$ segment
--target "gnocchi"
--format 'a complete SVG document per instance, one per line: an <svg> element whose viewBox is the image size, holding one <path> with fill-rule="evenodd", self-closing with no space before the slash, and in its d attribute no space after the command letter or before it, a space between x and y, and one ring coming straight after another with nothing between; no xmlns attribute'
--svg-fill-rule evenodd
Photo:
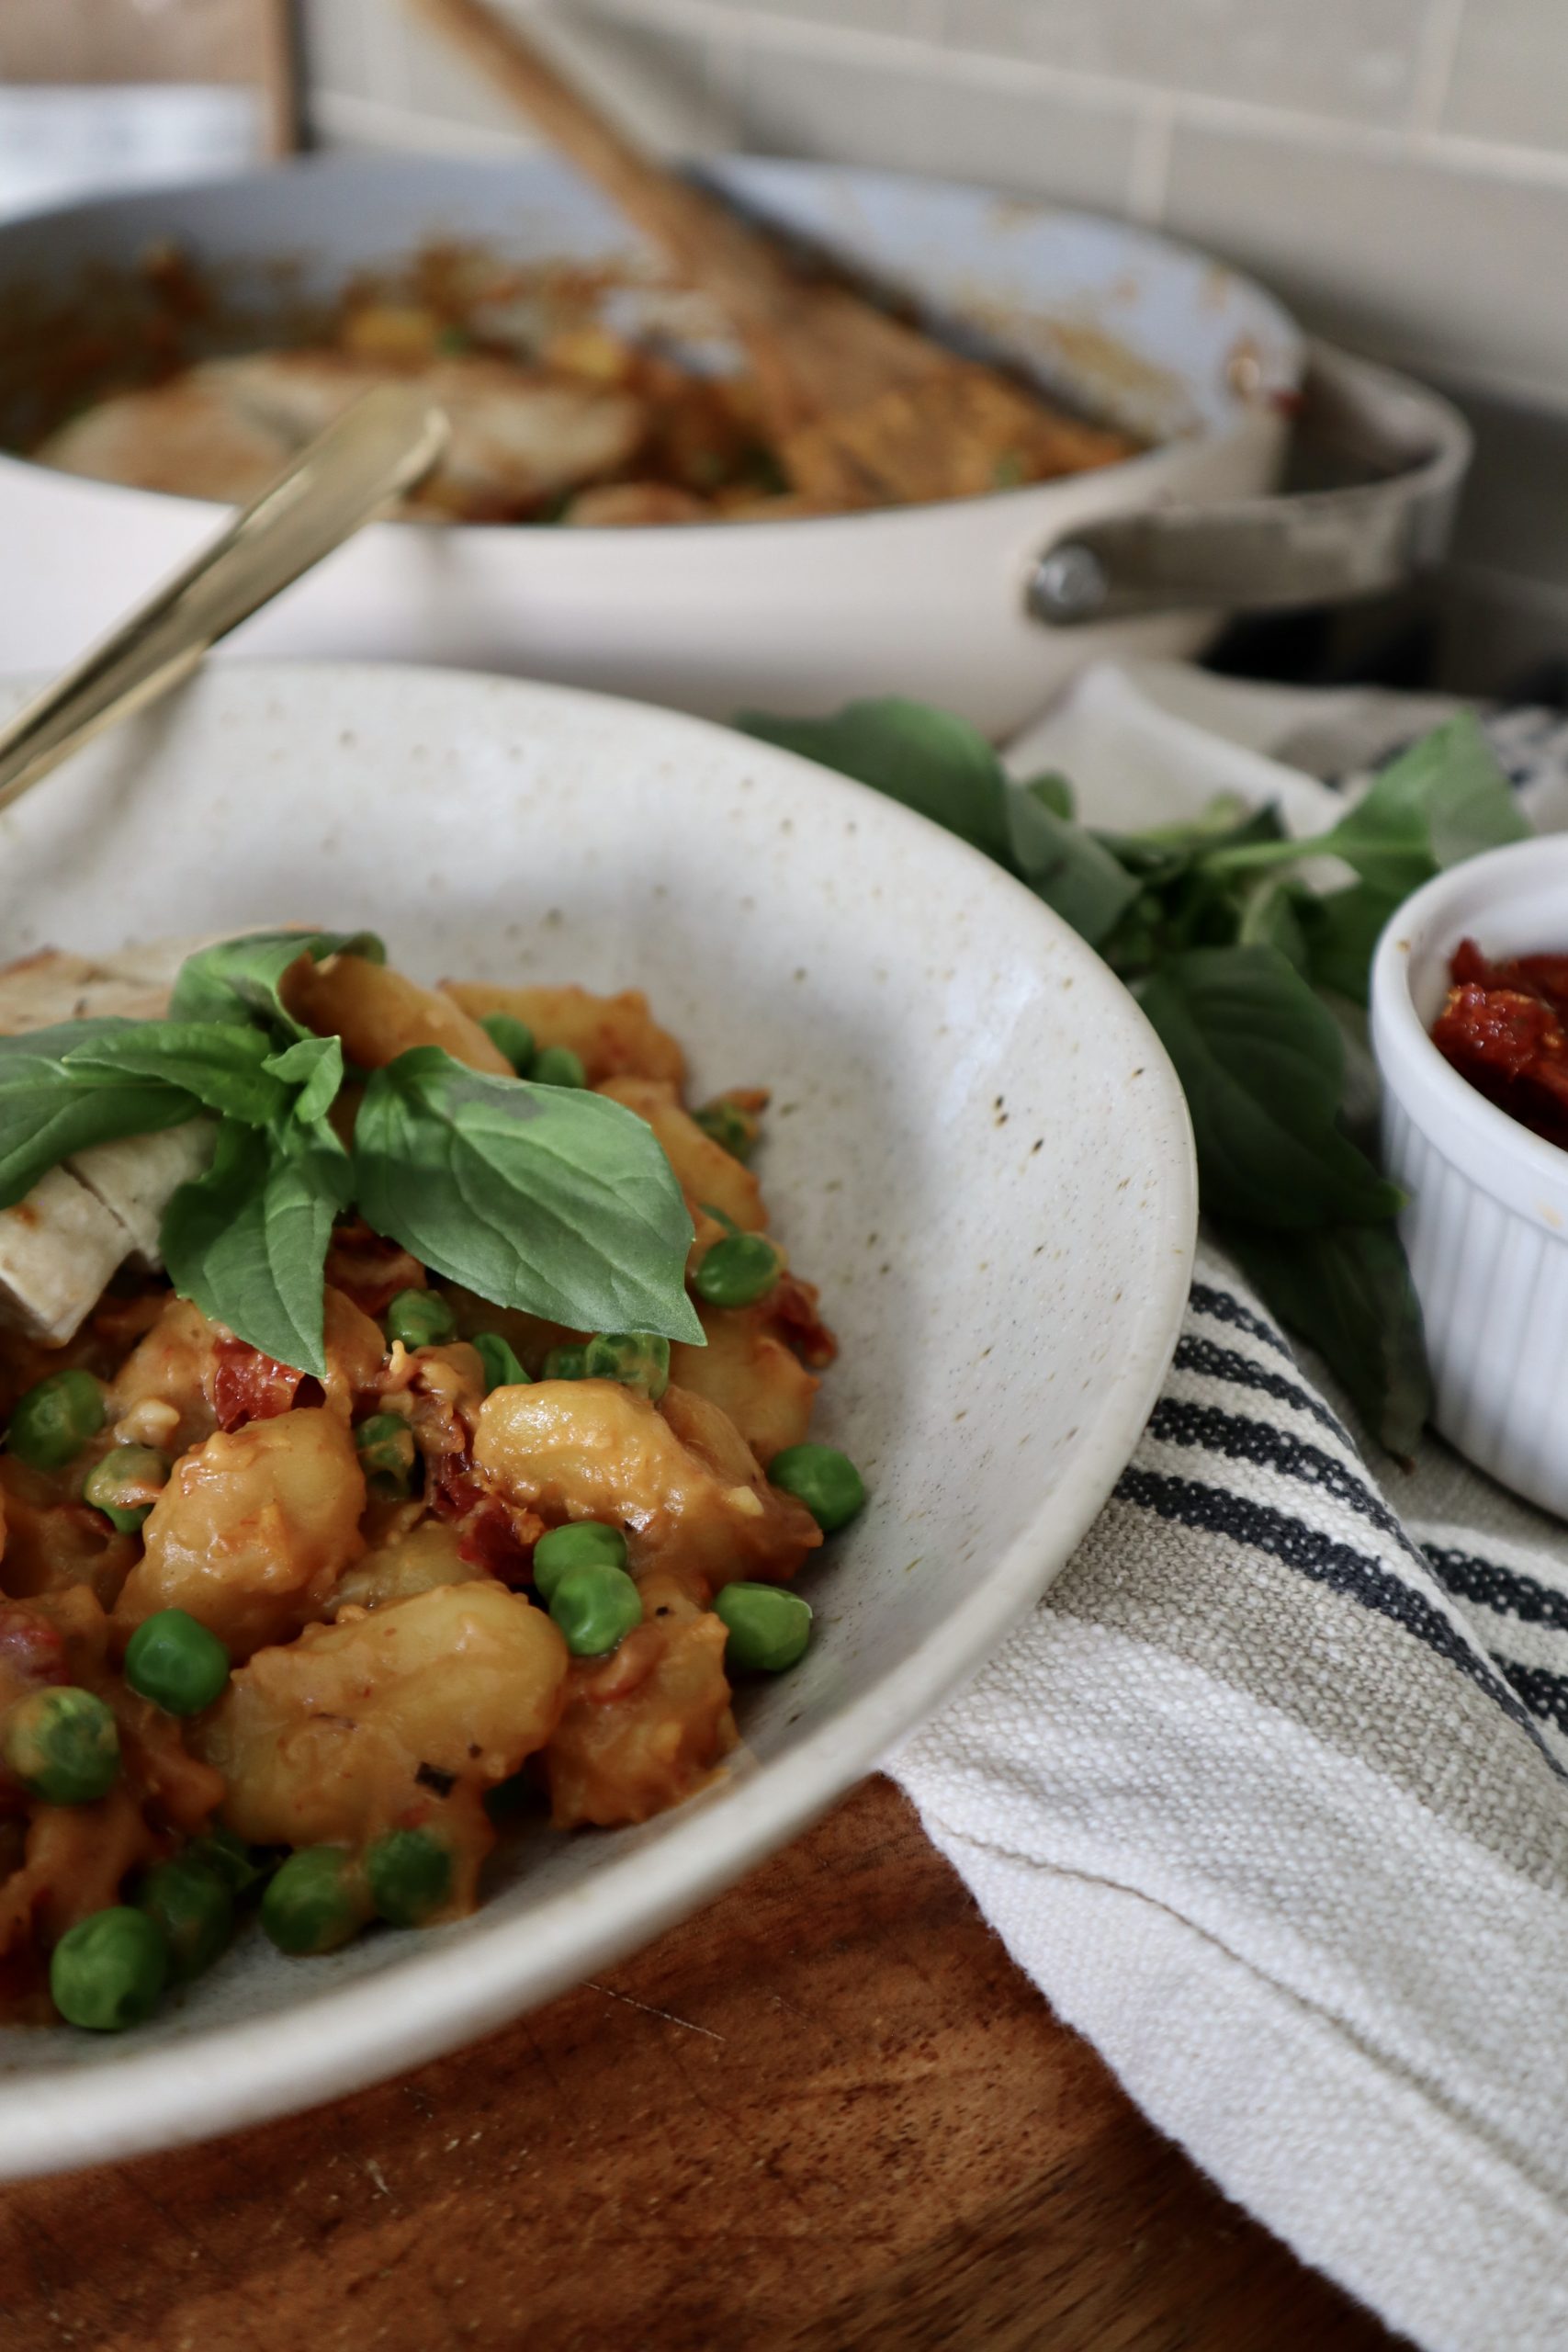
<svg viewBox="0 0 1568 2352"><path fill-rule="evenodd" d="M822 1543L824 1512L800 1474L821 1374L835 1351L809 1286L766 1233L760 1182L743 1160L766 1097L748 1089L694 1116L682 1049L635 989L418 982L360 953L276 940L279 1020L266 1069L318 1069L315 1036L339 1039L349 1077L312 1127L313 1148L344 1165L367 1091L403 1053L425 1047L497 1080L536 1069L544 1092L513 1098L530 1122L577 1081L634 1115L612 1123L655 1170L671 1221L664 1265L687 1337L574 1329L452 1281L395 1214L373 1227L346 1208L316 1230L322 1319L306 1367L264 1351L142 1256L58 1344L21 1315L0 1338L0 1998L19 2014L93 2022L79 1970L112 1967L118 1930L76 1939L82 1922L125 1920L167 1861L209 1890L214 1920L262 1885L261 1925L284 1952L330 1948L309 1906L332 1892L331 1939L370 1921L419 1926L472 1910L506 1808L534 1805L562 1833L644 1824L721 1777L739 1740L734 1684L742 1671L784 1669L810 1635L805 1600L768 1593L800 1630L789 1657L740 1638L758 1589L790 1584ZM734 1304L706 1258L728 1243L750 1272ZM153 1896L122 1946L145 1968ZM284 1921L282 1888L304 1906Z"/></svg>

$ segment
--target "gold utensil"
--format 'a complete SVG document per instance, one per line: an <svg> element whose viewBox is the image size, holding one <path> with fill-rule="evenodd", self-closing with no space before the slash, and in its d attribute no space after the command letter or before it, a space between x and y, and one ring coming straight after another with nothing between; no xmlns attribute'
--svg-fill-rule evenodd
<svg viewBox="0 0 1568 2352"><path fill-rule="evenodd" d="M214 644L423 478L444 451L450 431L443 411L415 386L386 383L367 392L302 451L265 491L176 574L0 728L0 808L16 799L93 736L156 699L192 673Z"/></svg>

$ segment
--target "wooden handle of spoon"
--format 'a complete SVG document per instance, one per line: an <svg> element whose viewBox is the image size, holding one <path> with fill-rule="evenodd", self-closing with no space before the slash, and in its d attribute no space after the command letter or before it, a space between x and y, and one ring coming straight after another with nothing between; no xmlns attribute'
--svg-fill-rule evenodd
<svg viewBox="0 0 1568 2352"><path fill-rule="evenodd" d="M412 13L452 43L560 150L601 187L624 213L660 245L681 274L705 286L739 322L772 314L797 292L794 279L769 243L719 205L642 153L632 141L558 74L529 40L484 0L407 0Z"/></svg>

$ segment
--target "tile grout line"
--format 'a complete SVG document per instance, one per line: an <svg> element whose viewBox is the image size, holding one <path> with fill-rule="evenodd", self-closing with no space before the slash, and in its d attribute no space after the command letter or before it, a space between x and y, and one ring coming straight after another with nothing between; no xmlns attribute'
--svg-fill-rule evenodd
<svg viewBox="0 0 1568 2352"><path fill-rule="evenodd" d="M1129 164L1126 207L1129 217L1145 227L1158 228L1165 219L1178 109L1172 101L1152 102L1140 108L1134 128Z"/></svg>
<svg viewBox="0 0 1568 2352"><path fill-rule="evenodd" d="M1467 0L1429 0L1427 20L1419 44L1409 124L1410 130L1435 140L1440 136L1442 119L1453 85Z"/></svg>

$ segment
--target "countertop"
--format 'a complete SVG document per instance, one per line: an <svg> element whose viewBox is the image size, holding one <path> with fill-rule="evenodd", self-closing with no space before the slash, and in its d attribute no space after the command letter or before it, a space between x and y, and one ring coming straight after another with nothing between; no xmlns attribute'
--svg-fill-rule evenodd
<svg viewBox="0 0 1568 2352"><path fill-rule="evenodd" d="M0 2341L8 2352L406 2352L457 2346L540 2352L846 2352L846 2347L1048 2347L1059 2352L1388 2352L1395 2340L1228 2204L1129 2104L1091 2049L1064 2027L1016 1970L892 1784L876 1779L739 1887L631 1961L468 2051L328 2109L196 2149L0 2191Z"/></svg>

